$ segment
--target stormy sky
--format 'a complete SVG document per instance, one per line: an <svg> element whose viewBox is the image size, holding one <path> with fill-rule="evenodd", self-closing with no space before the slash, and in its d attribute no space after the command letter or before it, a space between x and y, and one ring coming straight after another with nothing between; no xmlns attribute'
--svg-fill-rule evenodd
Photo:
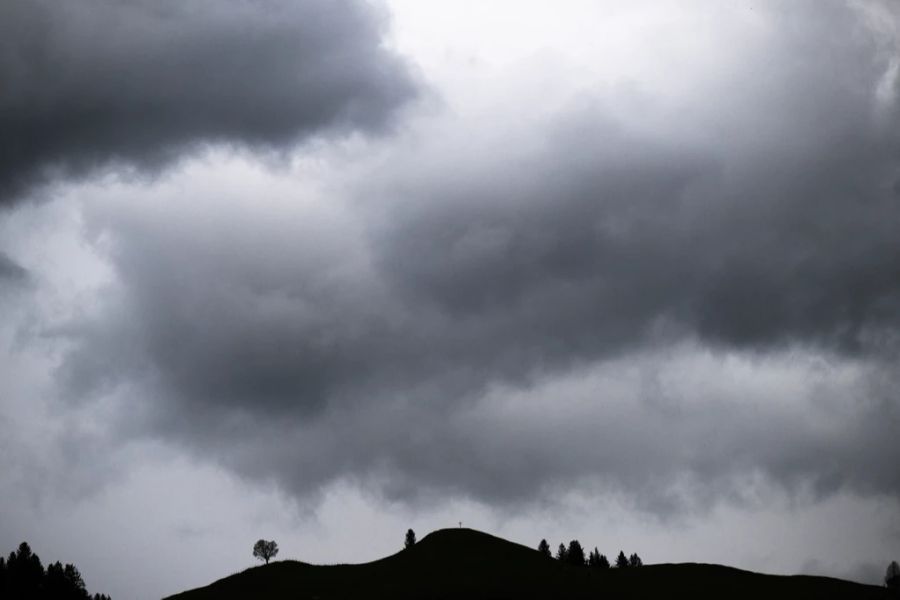
<svg viewBox="0 0 900 600"><path fill-rule="evenodd" d="M532 546L575 539L608 555L638 552L645 562L703 561L777 573L814 573L878 583L886 564L900 555L900 11L889 1L585 1L257 0L251 1L9 0L0 4L0 493L0 553L27 539L42 558L77 563L90 589L121 598L154 598L203 584L252 564L251 544L260 537L277 539L283 557L315 562L367 561L396 551L408 526L420 533L462 523Z"/></svg>

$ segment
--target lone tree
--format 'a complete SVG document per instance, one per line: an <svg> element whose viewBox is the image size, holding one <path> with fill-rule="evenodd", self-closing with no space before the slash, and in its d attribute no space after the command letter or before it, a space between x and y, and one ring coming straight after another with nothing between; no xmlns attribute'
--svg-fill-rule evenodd
<svg viewBox="0 0 900 600"><path fill-rule="evenodd" d="M887 569L885 577L885 584L888 588L896 591L900 591L900 566L896 561L892 561Z"/></svg>
<svg viewBox="0 0 900 600"><path fill-rule="evenodd" d="M550 547L546 539L542 539L539 544L537 550L543 555L549 558L553 557L552 556Z"/></svg>
<svg viewBox="0 0 900 600"><path fill-rule="evenodd" d="M404 547L405 549L409 549L416 544L416 536L415 532L410 528L406 533Z"/></svg>
<svg viewBox="0 0 900 600"><path fill-rule="evenodd" d="M253 550L253 557L264 560L267 565L270 560L276 556L278 552L278 547L276 541L268 541L261 539L255 543Z"/></svg>
<svg viewBox="0 0 900 600"><path fill-rule="evenodd" d="M630 565L628 559L622 550L620 552L616 560L616 568L626 568Z"/></svg>

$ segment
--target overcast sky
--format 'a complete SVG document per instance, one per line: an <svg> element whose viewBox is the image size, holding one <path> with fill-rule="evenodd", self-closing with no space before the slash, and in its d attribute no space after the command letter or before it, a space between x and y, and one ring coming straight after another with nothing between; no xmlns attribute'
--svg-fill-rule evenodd
<svg viewBox="0 0 900 600"><path fill-rule="evenodd" d="M91 591L144 600L199 586L253 564L251 546L258 537L279 541L280 557L318 563L367 561L397 551L408 526L423 534L459 522L532 546L577 540L610 556L638 551L645 563L701 560L768 572L826 574L876 584L900 551L900 10L889 0L655 1L191 0L5 0L0 9L0 553L26 539L43 559L77 563Z"/></svg>

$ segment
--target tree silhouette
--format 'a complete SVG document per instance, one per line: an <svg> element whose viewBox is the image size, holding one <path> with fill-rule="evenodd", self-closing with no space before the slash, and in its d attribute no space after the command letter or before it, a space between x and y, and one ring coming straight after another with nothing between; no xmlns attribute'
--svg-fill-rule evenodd
<svg viewBox="0 0 900 600"><path fill-rule="evenodd" d="M33 553L29 545L24 542L5 560L0 556L0 598L14 600L92 600L81 575L74 564L63 564L59 561L49 564L45 570L37 554ZM108 595L94 594L93 600L109 600Z"/></svg>
<svg viewBox="0 0 900 600"><path fill-rule="evenodd" d="M404 549L409 549L413 547L417 542L416 535L414 531L410 528L406 533L404 545Z"/></svg>
<svg viewBox="0 0 900 600"><path fill-rule="evenodd" d="M540 553L549 558L553 557L552 556L550 547L546 539L542 539L539 544L537 549Z"/></svg>
<svg viewBox="0 0 900 600"><path fill-rule="evenodd" d="M620 552L616 560L616 568L625 568L629 566L629 563L627 558L623 551Z"/></svg>
<svg viewBox="0 0 900 600"><path fill-rule="evenodd" d="M588 566L594 568L608 569L610 566L609 562L605 556L599 553L599 551L596 546L589 554L588 561Z"/></svg>
<svg viewBox="0 0 900 600"><path fill-rule="evenodd" d="M896 591L900 591L900 566L896 561L892 561L888 566L885 577L885 584L888 588Z"/></svg>
<svg viewBox="0 0 900 600"><path fill-rule="evenodd" d="M585 562L585 557L583 548L578 540L571 540L566 553L566 563L576 566L584 566Z"/></svg>
<svg viewBox="0 0 900 600"><path fill-rule="evenodd" d="M633 567L639 567L643 565L641 560L637 553L633 553L629 558L628 562L628 566Z"/></svg>
<svg viewBox="0 0 900 600"><path fill-rule="evenodd" d="M565 562L567 558L567 551L566 546L562 543L560 543L557 551L556 558L558 560Z"/></svg>
<svg viewBox="0 0 900 600"><path fill-rule="evenodd" d="M278 547L276 541L268 541L261 539L255 543L253 550L253 557L264 560L267 565L270 560L276 556L278 552Z"/></svg>
<svg viewBox="0 0 900 600"><path fill-rule="evenodd" d="M16 551L10 553L7 562L8 587L14 592L10 595L15 598L17 593L22 598L38 597L43 582L45 574L40 558L34 553L26 542L22 542Z"/></svg>
<svg viewBox="0 0 900 600"><path fill-rule="evenodd" d="M91 600L79 570L72 564L63 565L58 561L47 566L45 582L45 588L48 597L57 600Z"/></svg>

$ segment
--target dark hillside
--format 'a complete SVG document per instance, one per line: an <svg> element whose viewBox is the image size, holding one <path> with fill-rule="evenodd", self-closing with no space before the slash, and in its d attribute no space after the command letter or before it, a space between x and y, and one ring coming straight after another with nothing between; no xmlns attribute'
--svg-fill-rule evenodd
<svg viewBox="0 0 900 600"><path fill-rule="evenodd" d="M601 570L568 566L524 546L469 529L448 529L433 532L410 549L371 563L356 565L315 566L293 561L283 561L253 568L198 589L172 596L169 600L292 599L396 599L400 598L467 599L632 598L676 597L705 599L778 598L821 599L889 599L888 593L882 588L822 577L764 575L716 565L686 564L666 564L627 569Z"/></svg>

